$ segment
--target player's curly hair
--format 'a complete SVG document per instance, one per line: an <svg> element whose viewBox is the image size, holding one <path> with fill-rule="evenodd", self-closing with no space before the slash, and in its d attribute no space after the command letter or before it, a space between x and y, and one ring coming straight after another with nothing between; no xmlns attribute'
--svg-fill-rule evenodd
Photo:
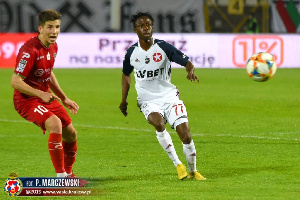
<svg viewBox="0 0 300 200"><path fill-rule="evenodd" d="M152 22L153 24L154 20L151 14L147 12L143 12L137 11L136 14L132 15L130 21L133 25L134 29L135 27L136 21L141 17L145 16L149 18Z"/></svg>

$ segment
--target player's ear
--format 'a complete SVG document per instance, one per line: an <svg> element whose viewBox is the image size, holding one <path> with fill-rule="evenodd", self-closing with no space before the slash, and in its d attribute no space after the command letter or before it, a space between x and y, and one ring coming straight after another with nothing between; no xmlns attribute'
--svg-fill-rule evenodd
<svg viewBox="0 0 300 200"><path fill-rule="evenodd" d="M41 33L42 29L42 27L43 26L39 25L38 28L39 33Z"/></svg>

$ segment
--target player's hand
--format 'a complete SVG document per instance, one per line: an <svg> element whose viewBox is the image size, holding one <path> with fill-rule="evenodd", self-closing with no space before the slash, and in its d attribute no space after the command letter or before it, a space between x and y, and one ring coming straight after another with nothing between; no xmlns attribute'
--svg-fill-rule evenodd
<svg viewBox="0 0 300 200"><path fill-rule="evenodd" d="M63 101L62 102L64 105L65 106L70 110L70 113L74 115L77 114L79 107L76 103L68 98L67 98Z"/></svg>
<svg viewBox="0 0 300 200"><path fill-rule="evenodd" d="M127 111L127 107L128 103L126 101L124 102L122 101L119 106L120 111L122 112L125 117L128 115Z"/></svg>
<svg viewBox="0 0 300 200"><path fill-rule="evenodd" d="M61 99L52 93L47 92L43 92L41 96L40 97L44 102L49 103L50 103L55 100L61 101Z"/></svg>
<svg viewBox="0 0 300 200"><path fill-rule="evenodd" d="M199 80L198 77L194 74L194 70L193 70L189 72L188 71L187 79L190 80L190 81L195 83L197 81L199 84Z"/></svg>
<svg viewBox="0 0 300 200"><path fill-rule="evenodd" d="M188 61L185 67L187 72L188 73L186 78L192 82L196 83L195 82L197 81L199 84L199 80L198 78L195 74L195 72L194 74L195 68L192 62Z"/></svg>

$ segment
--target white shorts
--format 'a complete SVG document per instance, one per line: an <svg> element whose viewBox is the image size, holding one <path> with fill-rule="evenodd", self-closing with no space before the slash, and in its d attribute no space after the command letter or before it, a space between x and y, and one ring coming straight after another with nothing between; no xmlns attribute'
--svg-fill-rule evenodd
<svg viewBox="0 0 300 200"><path fill-rule="evenodd" d="M140 109L147 121L148 121L148 117L151 113L156 112L160 113L161 116L165 119L165 123L168 122L171 126L171 127L176 129L176 126L180 124L188 121L187 113L186 108L182 100L176 100L175 101L171 103L167 103L160 105L158 103L154 102L144 102L140 107Z"/></svg>

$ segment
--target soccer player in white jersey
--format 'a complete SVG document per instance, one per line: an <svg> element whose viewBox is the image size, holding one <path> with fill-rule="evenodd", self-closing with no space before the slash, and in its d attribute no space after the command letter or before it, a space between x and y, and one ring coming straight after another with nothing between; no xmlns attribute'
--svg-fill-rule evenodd
<svg viewBox="0 0 300 200"><path fill-rule="evenodd" d="M185 67L187 72L187 79L193 82L199 82L198 78L194 73L194 67L187 56L170 44L162 40L157 40L152 37L153 29L153 17L148 13L138 12L130 18L139 39L137 43L133 45L127 50L123 63L122 86L122 100L119 107L124 116L127 117L127 98L131 81L130 75L133 71L135 77L138 106L148 122L156 129L156 135L160 144L174 164L177 170L180 181L188 176L186 168L179 159L177 155L171 138L165 127L166 121L175 129L179 136L183 146L183 151L186 158L189 170L189 178L193 178L197 180L207 180L196 170L196 150L190 132L186 108L183 102L179 98L179 90L170 82L171 70L171 62L175 62Z"/></svg>

